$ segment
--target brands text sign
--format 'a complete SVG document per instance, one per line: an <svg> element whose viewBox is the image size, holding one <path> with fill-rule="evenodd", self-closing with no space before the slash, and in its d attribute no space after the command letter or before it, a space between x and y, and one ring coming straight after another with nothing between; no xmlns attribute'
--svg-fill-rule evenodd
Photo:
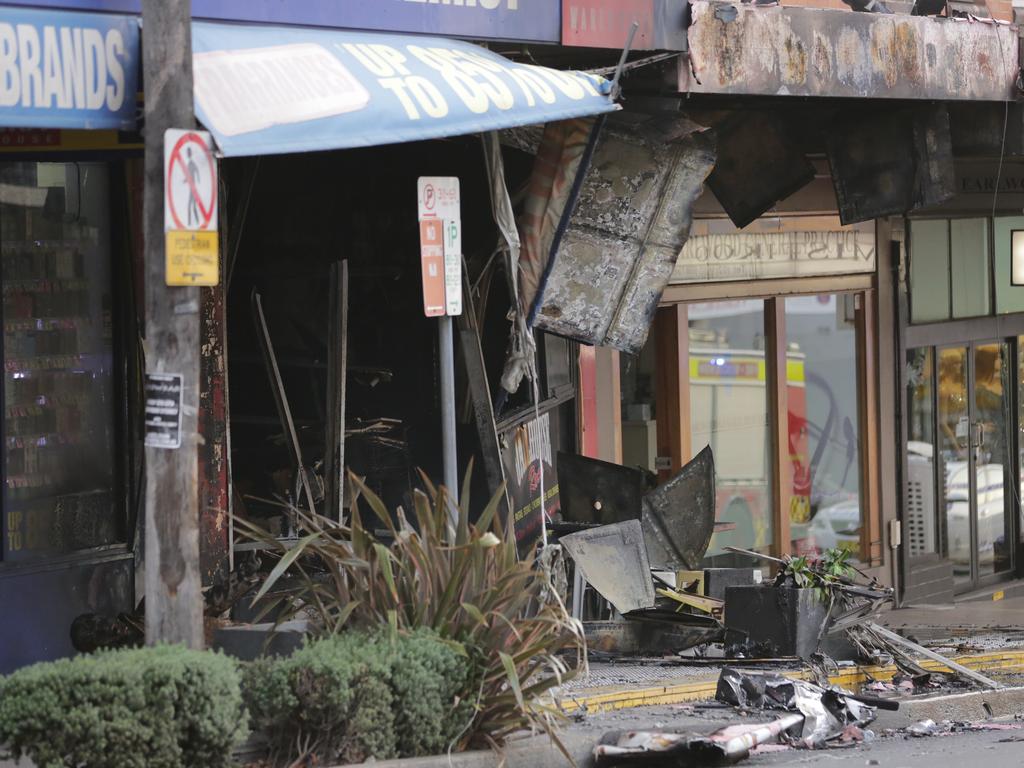
<svg viewBox="0 0 1024 768"><path fill-rule="evenodd" d="M139 27L137 18L105 14L68 13L0 7L0 125L12 127L98 129L130 129L134 127L139 59Z"/></svg>

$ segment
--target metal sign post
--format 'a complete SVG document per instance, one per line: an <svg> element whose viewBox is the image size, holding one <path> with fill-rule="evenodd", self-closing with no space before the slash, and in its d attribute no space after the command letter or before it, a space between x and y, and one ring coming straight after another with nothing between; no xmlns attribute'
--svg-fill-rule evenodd
<svg viewBox="0 0 1024 768"><path fill-rule="evenodd" d="M453 531L457 519L455 507L458 503L458 473L456 433L453 324L452 317L462 313L462 264L460 196L459 179L455 177L419 177L418 182L418 200L421 242L421 262L423 282L424 312L427 317L438 317L440 378L442 421L443 482L454 505L450 511Z"/></svg>

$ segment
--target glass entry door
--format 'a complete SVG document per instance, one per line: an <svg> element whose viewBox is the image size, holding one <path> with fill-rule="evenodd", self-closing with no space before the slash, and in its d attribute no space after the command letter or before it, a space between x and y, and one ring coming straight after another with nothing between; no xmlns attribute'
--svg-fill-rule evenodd
<svg viewBox="0 0 1024 768"><path fill-rule="evenodd" d="M947 347L913 349L908 354L907 531L911 559L938 555L952 563L956 592L968 591L1012 568L1014 491L1010 470L1010 388L1012 382L1009 345L994 341Z"/></svg>

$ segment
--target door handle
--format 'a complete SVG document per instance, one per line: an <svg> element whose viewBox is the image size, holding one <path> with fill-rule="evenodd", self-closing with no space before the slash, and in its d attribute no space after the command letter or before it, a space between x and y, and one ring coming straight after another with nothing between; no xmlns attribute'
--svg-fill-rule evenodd
<svg viewBox="0 0 1024 768"><path fill-rule="evenodd" d="M971 432L971 445L975 448L980 448L984 447L985 440L984 437L985 433L984 428L984 424L976 423L972 425Z"/></svg>

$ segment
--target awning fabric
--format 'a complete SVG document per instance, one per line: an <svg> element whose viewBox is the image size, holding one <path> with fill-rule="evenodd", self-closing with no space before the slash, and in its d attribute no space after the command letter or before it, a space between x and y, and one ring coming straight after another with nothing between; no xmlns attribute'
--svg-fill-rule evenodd
<svg viewBox="0 0 1024 768"><path fill-rule="evenodd" d="M479 46L451 39L351 31L193 22L195 107L198 118L211 131L224 156L262 155L370 146L460 135L610 112L617 108L608 95L609 83L602 78L579 72L567 72L514 62Z"/></svg>

